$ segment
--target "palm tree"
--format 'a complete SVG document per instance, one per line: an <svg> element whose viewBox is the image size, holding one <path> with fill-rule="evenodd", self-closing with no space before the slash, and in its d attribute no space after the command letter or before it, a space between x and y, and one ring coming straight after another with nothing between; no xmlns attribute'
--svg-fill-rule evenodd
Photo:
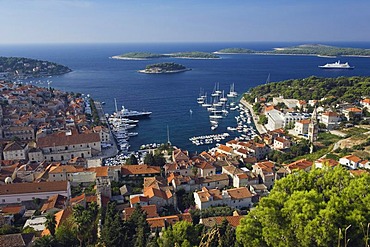
<svg viewBox="0 0 370 247"><path fill-rule="evenodd" d="M56 223L55 215L50 213L49 212L46 216L45 227L49 230L50 234L54 237L56 228L57 221Z"/></svg>
<svg viewBox="0 0 370 247"><path fill-rule="evenodd" d="M36 239L33 246L36 247L51 247L56 246L55 240L53 236L49 235L45 235L47 236L44 236L40 238Z"/></svg>

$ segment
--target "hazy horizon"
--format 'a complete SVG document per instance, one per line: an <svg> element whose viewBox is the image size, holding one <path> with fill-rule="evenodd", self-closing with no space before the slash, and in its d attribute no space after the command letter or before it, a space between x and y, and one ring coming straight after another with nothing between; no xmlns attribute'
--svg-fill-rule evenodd
<svg viewBox="0 0 370 247"><path fill-rule="evenodd" d="M365 42L370 41L370 34L367 26L370 21L370 1L360 0L353 2L342 0L330 0L324 1L314 0L308 1L304 0L300 1L286 0L278 1L268 0L264 1L246 0L223 1L217 0L205 0L201 1L193 0L143 0L139 1L121 0L109 0L105 1L93 0L0 0L0 23L2 23L2 36L0 40L0 44L68 44L131 43L185 43L236 42L292 42L296 43L355 42Z"/></svg>

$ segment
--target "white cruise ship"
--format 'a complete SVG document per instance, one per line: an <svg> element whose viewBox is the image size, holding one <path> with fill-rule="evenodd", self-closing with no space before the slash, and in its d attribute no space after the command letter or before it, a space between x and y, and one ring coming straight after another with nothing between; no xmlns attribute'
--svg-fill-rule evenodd
<svg viewBox="0 0 370 247"><path fill-rule="evenodd" d="M318 66L319 68L326 69L354 69L354 66L351 66L347 63L349 62L344 63L340 63L339 59L337 62L333 63L328 63L324 65L320 66Z"/></svg>

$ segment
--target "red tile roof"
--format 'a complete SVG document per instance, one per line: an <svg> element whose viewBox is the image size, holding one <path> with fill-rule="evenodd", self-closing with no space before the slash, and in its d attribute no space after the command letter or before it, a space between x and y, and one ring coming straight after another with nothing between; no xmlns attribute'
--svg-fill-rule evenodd
<svg viewBox="0 0 370 247"><path fill-rule="evenodd" d="M68 182L66 181L59 181L55 182L50 182L28 183L18 183L1 185L0 188L0 195L22 194L40 192L46 192L63 191L67 191Z"/></svg>

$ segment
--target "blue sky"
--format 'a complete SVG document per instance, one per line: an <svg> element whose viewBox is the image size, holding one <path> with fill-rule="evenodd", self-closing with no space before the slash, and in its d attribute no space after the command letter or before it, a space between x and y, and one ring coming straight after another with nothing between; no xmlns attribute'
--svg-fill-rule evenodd
<svg viewBox="0 0 370 247"><path fill-rule="evenodd" d="M0 43L4 44L15 43L95 43L118 42L177 42L272 41L370 41L370 0L364 0L218 0L0 0Z"/></svg>

